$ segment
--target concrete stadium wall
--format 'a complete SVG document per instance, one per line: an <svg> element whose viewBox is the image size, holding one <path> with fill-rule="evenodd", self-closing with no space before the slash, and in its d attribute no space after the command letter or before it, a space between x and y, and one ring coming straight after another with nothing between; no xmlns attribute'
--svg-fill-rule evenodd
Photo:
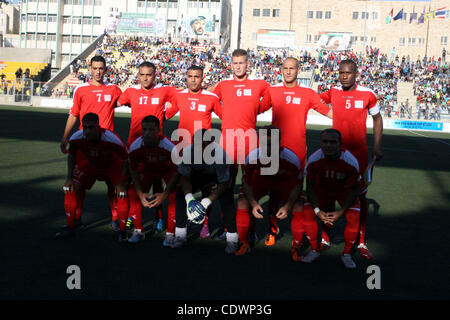
<svg viewBox="0 0 450 320"><path fill-rule="evenodd" d="M70 74L70 64L77 59L82 60L86 59L90 54L96 50L97 44L103 40L105 34L101 34L103 35L98 36L89 46L78 55L72 59L72 61L63 68L58 71L46 84L49 90L52 90L62 81Z"/></svg>
<svg viewBox="0 0 450 320"><path fill-rule="evenodd" d="M0 47L0 56L2 61L27 62L46 63L51 63L51 56L52 52L51 49L28 49L18 48Z"/></svg>

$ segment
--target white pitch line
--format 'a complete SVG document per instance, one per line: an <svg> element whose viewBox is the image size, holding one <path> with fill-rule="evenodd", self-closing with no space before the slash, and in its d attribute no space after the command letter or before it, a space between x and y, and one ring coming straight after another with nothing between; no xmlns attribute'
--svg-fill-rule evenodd
<svg viewBox="0 0 450 320"><path fill-rule="evenodd" d="M448 146L450 146L450 144L446 142L439 139L434 138L430 137L427 136L419 133L408 130L407 130L408 132L424 137L435 140L444 144Z"/></svg>

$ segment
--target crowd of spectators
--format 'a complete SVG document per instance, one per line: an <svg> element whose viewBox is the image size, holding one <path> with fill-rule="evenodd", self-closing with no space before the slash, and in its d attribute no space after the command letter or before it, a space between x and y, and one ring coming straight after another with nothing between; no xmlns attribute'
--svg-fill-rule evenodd
<svg viewBox="0 0 450 320"><path fill-rule="evenodd" d="M428 58L413 60L408 56L399 57L398 55L382 53L378 48L366 47L365 52L356 53L352 51L342 52L311 52L306 50L294 53L284 50L249 50L250 69L253 76L263 79L272 84L282 81L281 64L287 56L293 55L299 60L301 71L310 71L320 94L338 83L338 64L345 59L352 59L359 65L357 82L362 86L372 89L378 97L383 116L388 117L412 118L414 101L398 101L398 90L397 85L400 80L414 83L414 93L417 97L416 107L418 119L440 119L440 112L448 108L449 98L448 63L440 59ZM151 61L157 66L156 83L184 88L186 70L190 65L195 64L205 68L204 86L208 87L231 76L231 52L221 52L219 47L211 43L205 43L201 45L178 43L163 38L128 36L106 36L95 52L104 56L109 67L105 81L122 86L137 84L136 74L138 65L144 61ZM72 71L81 82L88 81L89 76L87 60L75 62ZM63 95L66 91L69 95L70 88L64 88Z"/></svg>
<svg viewBox="0 0 450 320"><path fill-rule="evenodd" d="M372 50L367 54L348 52L342 52L338 53L330 52L323 54L320 60L322 63L315 67L315 79L318 83L318 92L320 93L328 90L333 86L337 85L338 81L338 68L340 61L347 59L352 59L358 64L358 76L357 83L362 86L369 88L374 91L378 98L381 110L389 117L394 110L394 106L398 105L398 95L397 84L401 77L403 65L394 61L389 61L387 55L379 53L379 50Z"/></svg>
<svg viewBox="0 0 450 320"><path fill-rule="evenodd" d="M417 97L416 102L416 111L419 119L422 118L426 120L440 120L442 111L449 111L450 105L450 96L449 67L448 63L445 62L424 59L421 63L419 60L415 69L414 68L413 81L413 85L414 95Z"/></svg>

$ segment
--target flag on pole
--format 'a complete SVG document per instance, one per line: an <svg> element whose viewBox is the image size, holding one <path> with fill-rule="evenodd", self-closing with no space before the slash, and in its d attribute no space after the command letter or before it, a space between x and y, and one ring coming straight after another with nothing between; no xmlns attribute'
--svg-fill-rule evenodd
<svg viewBox="0 0 450 320"><path fill-rule="evenodd" d="M392 8L389 14L386 18L386 24L388 24L392 21L393 13L393 8Z"/></svg>
<svg viewBox="0 0 450 320"><path fill-rule="evenodd" d="M412 22L415 18L416 13L415 12L415 5L413 8L413 13L410 14L410 18L409 23L411 24Z"/></svg>
<svg viewBox="0 0 450 320"><path fill-rule="evenodd" d="M431 12L427 12L425 15L425 20L433 20L435 16L433 15L435 14L434 11L429 11Z"/></svg>
<svg viewBox="0 0 450 320"><path fill-rule="evenodd" d="M424 23L425 8L425 6L423 12L418 19L418 24Z"/></svg>
<svg viewBox="0 0 450 320"><path fill-rule="evenodd" d="M446 7L441 7L443 8L436 9L435 14L435 18L438 19L446 19Z"/></svg>
<svg viewBox="0 0 450 320"><path fill-rule="evenodd" d="M393 19L395 21L403 18L403 7L396 15Z"/></svg>

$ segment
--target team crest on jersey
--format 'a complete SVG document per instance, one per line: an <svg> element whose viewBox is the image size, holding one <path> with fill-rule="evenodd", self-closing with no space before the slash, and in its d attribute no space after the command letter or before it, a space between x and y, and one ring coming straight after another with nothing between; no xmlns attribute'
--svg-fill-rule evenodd
<svg viewBox="0 0 450 320"><path fill-rule="evenodd" d="M151 104L159 104L159 99L157 96L156 98L152 98L151 100Z"/></svg>
<svg viewBox="0 0 450 320"><path fill-rule="evenodd" d="M341 180L345 179L345 173L341 173L337 172L336 175L336 179Z"/></svg>
<svg viewBox="0 0 450 320"><path fill-rule="evenodd" d="M199 104L198 107L198 111L202 112L206 112L206 105L204 104Z"/></svg>
<svg viewBox="0 0 450 320"><path fill-rule="evenodd" d="M89 151L89 155L92 157L98 157L100 153L99 150L99 149L94 148L90 148Z"/></svg>
<svg viewBox="0 0 450 320"><path fill-rule="evenodd" d="M301 101L301 98L299 97L293 97L292 102L292 104L295 104L300 105Z"/></svg>
<svg viewBox="0 0 450 320"><path fill-rule="evenodd" d="M109 95L105 94L104 97L104 101L107 102L111 101L111 95Z"/></svg>
<svg viewBox="0 0 450 320"><path fill-rule="evenodd" d="M361 100L355 100L354 105L354 107L358 109L362 109L364 106L364 102Z"/></svg>
<svg viewBox="0 0 450 320"><path fill-rule="evenodd" d="M252 96L252 90L250 89L244 89L243 92L244 96Z"/></svg>
<svg viewBox="0 0 450 320"><path fill-rule="evenodd" d="M150 163L157 163L158 161L158 156L156 155L150 154L149 153L146 157L147 162Z"/></svg>

